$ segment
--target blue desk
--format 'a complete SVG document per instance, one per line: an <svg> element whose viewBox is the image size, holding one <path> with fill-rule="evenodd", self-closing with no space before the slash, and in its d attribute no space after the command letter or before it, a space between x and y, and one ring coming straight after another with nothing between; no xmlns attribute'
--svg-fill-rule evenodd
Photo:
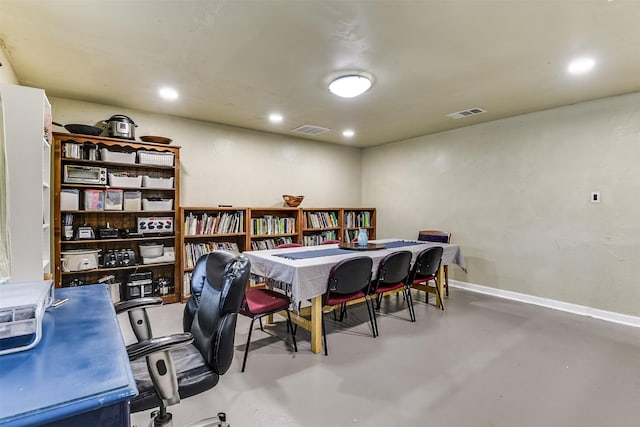
<svg viewBox="0 0 640 427"><path fill-rule="evenodd" d="M73 288L55 289L55 298L69 298L68 302L56 308L48 308L43 321L43 336L41 342L31 350L0 356L0 425L15 426L49 425L54 426L130 426L129 400L138 394L125 347L107 285L92 285Z"/></svg>

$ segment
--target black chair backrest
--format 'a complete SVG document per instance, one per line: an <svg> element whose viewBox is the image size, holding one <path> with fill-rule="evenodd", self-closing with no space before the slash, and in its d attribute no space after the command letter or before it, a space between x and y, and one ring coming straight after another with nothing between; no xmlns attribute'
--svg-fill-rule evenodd
<svg viewBox="0 0 640 427"><path fill-rule="evenodd" d="M338 294L350 294L362 290L367 291L371 280L373 262L370 257L360 256L361 257L350 258L339 262L333 266L330 272L328 280L328 289L324 299L331 293Z"/></svg>
<svg viewBox="0 0 640 427"><path fill-rule="evenodd" d="M439 231L433 230L424 230L419 232L418 239L420 241L426 241L440 243L449 243L451 237L450 233L446 232Z"/></svg>
<svg viewBox="0 0 640 427"><path fill-rule="evenodd" d="M411 280L413 281L417 278L436 275L441 263L443 251L442 247L437 246L425 249L418 254L414 263L412 270Z"/></svg>
<svg viewBox="0 0 640 427"><path fill-rule="evenodd" d="M204 280L197 278L195 291L192 283L192 299L197 299L198 292L197 287L199 283L203 284L199 294L199 302L189 331L194 337L194 344L205 359L211 370L220 375L224 374L230 366L233 358L235 330L239 308L244 296L250 272L250 262L245 256L237 255L224 251L215 251L208 254L203 262L206 276ZM198 273L202 274L201 259L196 266ZM187 307L185 307L185 317L187 314Z"/></svg>
<svg viewBox="0 0 640 427"><path fill-rule="evenodd" d="M409 275L411 263L412 255L411 251L397 251L385 256L380 262L378 267L376 283L383 283L394 284L406 280Z"/></svg>

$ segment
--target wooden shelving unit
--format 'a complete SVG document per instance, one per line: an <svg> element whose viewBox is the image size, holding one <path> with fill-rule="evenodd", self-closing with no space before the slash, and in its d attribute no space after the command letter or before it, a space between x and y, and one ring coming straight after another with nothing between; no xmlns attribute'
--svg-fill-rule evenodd
<svg viewBox="0 0 640 427"><path fill-rule="evenodd" d="M109 276L115 276L111 281L121 284L121 299L125 297L124 288L131 273L151 272L155 286L159 278L170 279L172 292L161 291L164 302L177 302L181 300L182 290L179 249L182 241L181 222L178 217L180 198L180 147L172 145L145 143L119 139L64 133L54 133L54 238L55 282L57 287L65 287L74 284L74 280L79 280L86 284L97 283ZM121 208L112 210L87 210L83 199L87 191L122 190L123 199L128 192L140 192L140 208L124 211L126 199ZM100 249L99 267L76 271L62 271L62 252L84 249ZM106 168L108 179L106 183L77 183L65 178L65 166L95 168ZM167 254L167 248L174 248L175 262L164 258L144 264L140 251L141 244L162 243ZM129 237L122 230L137 232L140 218L156 218L155 224L173 224L173 231L163 231L158 227L158 232ZM105 266L104 255L110 251L127 250L132 250L135 255L135 264ZM111 174L126 175L133 177L146 176L151 183L172 181L170 186L143 186L142 182L135 185L119 185L111 180ZM78 191L78 204L75 209L61 208L61 192L67 194ZM117 154L129 154L135 161L125 162L118 158L98 159L101 148ZM118 235L100 239L99 228L108 226L118 230ZM162 160L158 164L140 163L140 151L146 152L145 156L156 156ZM79 238L77 229L81 226L90 227L95 236ZM73 236L67 236L63 222L71 222ZM154 199L173 200L158 206ZM69 149L78 147L78 153L71 154Z"/></svg>
<svg viewBox="0 0 640 427"><path fill-rule="evenodd" d="M279 244L286 243L301 243L300 226L301 209L297 208L286 208L248 208L249 228L246 246L247 250L254 250L274 248Z"/></svg>
<svg viewBox="0 0 640 427"><path fill-rule="evenodd" d="M342 211L343 218L342 227L342 233L343 241L351 241L357 238L358 229L366 229L368 232L368 238L371 240L376 239L376 208L343 208Z"/></svg>
<svg viewBox="0 0 640 427"><path fill-rule="evenodd" d="M317 245L324 241L331 240L342 240L342 225L343 221L341 208L301 208L302 228L301 227L302 243L306 246Z"/></svg>

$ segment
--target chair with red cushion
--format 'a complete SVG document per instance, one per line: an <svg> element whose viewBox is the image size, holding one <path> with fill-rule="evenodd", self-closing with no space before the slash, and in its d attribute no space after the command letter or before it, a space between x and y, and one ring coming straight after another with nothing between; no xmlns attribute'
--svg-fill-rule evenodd
<svg viewBox="0 0 640 427"><path fill-rule="evenodd" d="M251 320L242 366L242 372L246 371L245 370L253 326L256 319L260 321L260 328L263 332L262 318L269 315L282 311L287 311L287 331L291 332L294 350L297 352L297 347L294 330L291 321L290 311L289 310L290 300L288 296L280 292L266 288L251 288L246 290L244 299L240 307L239 313L252 319Z"/></svg>
<svg viewBox="0 0 640 427"><path fill-rule="evenodd" d="M410 286L417 285L424 285L429 286L432 281L435 285L435 291L441 303L441 309L444 310L444 304L437 282L437 273L440 267L443 250L443 248L438 246L425 249L418 254L410 273L408 283ZM426 302L428 302L428 292L426 295Z"/></svg>
<svg viewBox="0 0 640 427"><path fill-rule="evenodd" d="M360 299L364 299L367 306L373 337L377 336L373 310L373 303L370 308L368 295L371 279L373 262L370 257L362 256L343 260L334 265L329 274L327 290L322 299L324 308L333 308L340 307L340 320L344 318L347 303L353 301ZM323 314L322 319L322 327L325 355L328 355L326 329Z"/></svg>
<svg viewBox="0 0 640 427"><path fill-rule="evenodd" d="M412 255L411 251L397 251L385 256L380 262L378 267L376 279L372 283L370 293L371 296L377 298L377 309L379 309L383 294L395 291L403 291L409 311L410 321L415 323L415 316L413 308L413 304L408 279L410 274ZM374 321L376 329L376 334L378 333L377 322L374 314Z"/></svg>
<svg viewBox="0 0 640 427"><path fill-rule="evenodd" d="M320 245L337 244L341 243L340 240L327 240L320 242Z"/></svg>
<svg viewBox="0 0 640 427"><path fill-rule="evenodd" d="M451 234L450 232L435 230L420 230L419 233L418 240L422 241L426 241L440 243L447 243L447 244L451 242ZM446 264L444 267L444 284L445 294L448 298L449 295L448 280L448 267Z"/></svg>
<svg viewBox="0 0 640 427"><path fill-rule="evenodd" d="M301 247L304 245L297 243L286 243L278 245L277 244L276 249L288 248Z"/></svg>

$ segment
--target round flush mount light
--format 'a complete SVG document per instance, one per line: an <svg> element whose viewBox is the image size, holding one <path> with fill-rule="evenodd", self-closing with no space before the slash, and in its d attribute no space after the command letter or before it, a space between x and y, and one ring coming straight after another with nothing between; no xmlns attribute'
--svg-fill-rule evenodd
<svg viewBox="0 0 640 427"><path fill-rule="evenodd" d="M595 65L595 59L588 57L582 57L571 61L567 69L568 72L573 75L578 75L587 73L593 69Z"/></svg>
<svg viewBox="0 0 640 427"><path fill-rule="evenodd" d="M355 134L355 132L351 129L347 129L343 131L342 134L344 137L349 138L353 137Z"/></svg>
<svg viewBox="0 0 640 427"><path fill-rule="evenodd" d="M329 84L329 91L334 94L341 97L348 98L359 96L368 90L372 85L372 79L365 75L361 74L349 74L338 77Z"/></svg>
<svg viewBox="0 0 640 427"><path fill-rule="evenodd" d="M177 99L178 97L178 92L174 89L170 87L163 87L159 89L159 94L161 98L172 101Z"/></svg>
<svg viewBox="0 0 640 427"><path fill-rule="evenodd" d="M281 114L277 113L273 113L269 115L269 121L273 123L280 123L283 121L283 117Z"/></svg>

